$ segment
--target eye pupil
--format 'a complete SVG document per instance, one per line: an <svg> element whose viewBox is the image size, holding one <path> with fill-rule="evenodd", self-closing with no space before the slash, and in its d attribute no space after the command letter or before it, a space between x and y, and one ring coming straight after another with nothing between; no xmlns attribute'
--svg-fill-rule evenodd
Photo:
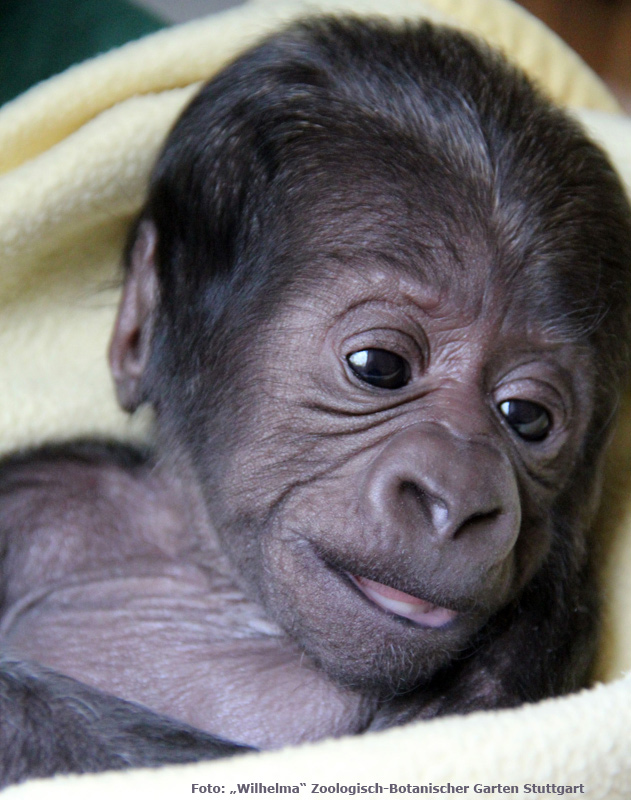
<svg viewBox="0 0 631 800"><path fill-rule="evenodd" d="M499 404L499 409L507 422L520 437L528 441L541 441L546 438L552 426L552 421L549 413L544 407L531 401L516 399L510 399Z"/></svg>
<svg viewBox="0 0 631 800"><path fill-rule="evenodd" d="M397 389L406 385L410 379L410 368L408 362L396 353L378 348L372 348L354 352L347 356L348 364L355 375L362 381L378 388Z"/></svg>

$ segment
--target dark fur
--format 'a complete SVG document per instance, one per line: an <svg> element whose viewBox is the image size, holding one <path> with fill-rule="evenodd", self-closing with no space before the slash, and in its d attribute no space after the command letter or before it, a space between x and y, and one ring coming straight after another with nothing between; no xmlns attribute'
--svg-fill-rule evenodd
<svg viewBox="0 0 631 800"><path fill-rule="evenodd" d="M0 474L0 499L5 607L29 587L29 533L63 524L70 508L73 532L84 514L109 531L103 498L146 498L142 485L169 463L194 483L245 595L288 633L289 648L303 649L317 679L335 688L331 727L294 735L293 740L388 727L417 717L510 706L577 689L587 681L596 639L597 606L589 530L598 501L602 457L629 364L631 216L623 191L608 161L571 119L544 99L517 70L466 36L423 23L398 27L375 22L317 20L293 26L238 59L202 90L173 129L153 174L147 200L127 246L128 284L156 269L158 291L137 331L129 334L125 351L147 355L137 380L114 368L122 403L131 410L147 401L156 409L159 431L157 454L90 442L42 449L6 460ZM344 464L367 453L387 471L389 446L409 471L417 457L404 435L418 424L393 404L369 412L356 400L345 406L318 392L282 407L294 384L274 400L270 369L282 380L300 367L283 348L293 329L275 327L293 307L341 277L360 281L363 261L405 279L435 286L440 296L458 286L464 299L493 292L522 308L542 339L571 355L575 400L568 405L559 452L523 445L495 419L476 440L489 463L480 461L466 434L467 407L451 421L451 405L431 407L418 432L445 444L447 462L437 461L436 472L448 470L450 453L469 461L471 493L480 492L477 473L497 479L499 494L463 510L462 530L482 517L483 533L503 547L495 518L509 517L518 501L523 525L515 547L523 579L495 592L488 551L455 551L454 573L468 581L464 563L482 559L469 591L450 579L439 552L427 574L396 524L401 510L378 511L347 541L331 534L342 507L324 499L308 538L310 556L302 563L298 547L288 558L305 569L294 581L310 584L310 560L322 571L321 583L303 591L286 582L280 540L291 546L298 526L291 509L311 509L311 487L344 472ZM220 757L245 749L22 660L18 651L0 670L0 784L34 776ZM371 652L379 645L347 585L339 589L350 619L308 618L309 604L324 606L346 573L358 574L473 617L468 635L439 631L418 643L418 629L402 618L392 635L384 625L384 652ZM400 473L400 498L429 517L433 510L424 484L409 497L410 480ZM71 538L48 574L63 582L78 558ZM348 507L368 502L351 494L371 480L371 463L349 483ZM142 255L148 225L157 231L156 255ZM101 489L104 473L115 475L116 491ZM358 629L355 649L343 652L351 628ZM124 528L133 512L121 511L114 528ZM285 355L287 367L270 359L277 350ZM448 486L444 503L457 505ZM386 532L396 533L389 552ZM237 459L248 451L253 465Z"/></svg>
<svg viewBox="0 0 631 800"><path fill-rule="evenodd" d="M0 707L2 755L2 785L22 780L26 777L46 777L58 773L113 770L137 766L157 766L167 763L183 763L205 759L225 757L240 752L247 752L247 748L223 741L177 721L154 713L136 704L123 701L77 682L34 665L3 658L0 662Z"/></svg>

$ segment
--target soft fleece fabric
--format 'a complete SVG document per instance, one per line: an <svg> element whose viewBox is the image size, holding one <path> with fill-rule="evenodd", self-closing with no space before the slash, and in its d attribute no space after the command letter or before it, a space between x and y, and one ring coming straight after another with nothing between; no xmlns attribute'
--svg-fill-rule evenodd
<svg viewBox="0 0 631 800"><path fill-rule="evenodd" d="M610 153L626 183L631 188L631 120L622 116L613 98L588 68L552 33L509 0L391 0L386 6L377 0L320 0L314 3L257 1L215 16L161 32L90 61L36 87L0 110L0 447L3 451L47 439L94 433L143 436L143 418L130 421L116 408L104 355L115 309L118 266L126 228L140 203L151 164L171 122L199 84L257 37L304 11L335 10L429 18L477 33L526 69L558 103L574 108ZM519 798L537 796L526 784L583 787L583 797L631 799L631 677L623 675L631 663L631 406L625 408L609 461L601 519L594 533L602 541L607 617L596 678L603 682L578 694L516 709L412 724L399 729L221 762L28 782L5 793L12 800L132 797L168 798L192 794L191 783L223 785L227 795L241 783L298 785L302 796L311 792L311 784L373 785L408 784L469 785L463 796L475 797L474 784L517 786Z"/></svg>

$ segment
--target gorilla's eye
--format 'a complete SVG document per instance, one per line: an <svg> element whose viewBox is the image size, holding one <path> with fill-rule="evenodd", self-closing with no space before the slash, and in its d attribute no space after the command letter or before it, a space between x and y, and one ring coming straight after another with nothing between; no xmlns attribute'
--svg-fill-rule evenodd
<svg viewBox="0 0 631 800"><path fill-rule="evenodd" d="M354 352L347 356L347 360L351 369L359 379L375 387L387 389L397 389L406 385L410 379L410 366L404 358L390 351L376 348L372 348Z"/></svg>
<svg viewBox="0 0 631 800"><path fill-rule="evenodd" d="M552 426L552 421L549 413L543 406L531 401L516 399L509 399L499 404L499 409L508 423L522 439L535 442L541 441L546 438Z"/></svg>

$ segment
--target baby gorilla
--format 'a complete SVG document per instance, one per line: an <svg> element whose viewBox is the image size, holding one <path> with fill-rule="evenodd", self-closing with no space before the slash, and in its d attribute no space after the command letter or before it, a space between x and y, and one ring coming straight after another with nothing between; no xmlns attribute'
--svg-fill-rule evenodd
<svg viewBox="0 0 631 800"><path fill-rule="evenodd" d="M622 189L608 161L575 124L497 55L458 32L433 26L324 18L296 24L242 56L205 87L176 123L155 169L145 205L129 239L125 285L109 354L120 403L129 411L148 402L156 413L156 445L147 453L123 444L84 441L47 447L4 459L0 488L3 566L0 746L4 782L57 772L189 760L375 729L442 714L517 705L584 686L593 652L597 615L588 532L597 506L603 453L629 361L631 293L631 214Z"/></svg>

